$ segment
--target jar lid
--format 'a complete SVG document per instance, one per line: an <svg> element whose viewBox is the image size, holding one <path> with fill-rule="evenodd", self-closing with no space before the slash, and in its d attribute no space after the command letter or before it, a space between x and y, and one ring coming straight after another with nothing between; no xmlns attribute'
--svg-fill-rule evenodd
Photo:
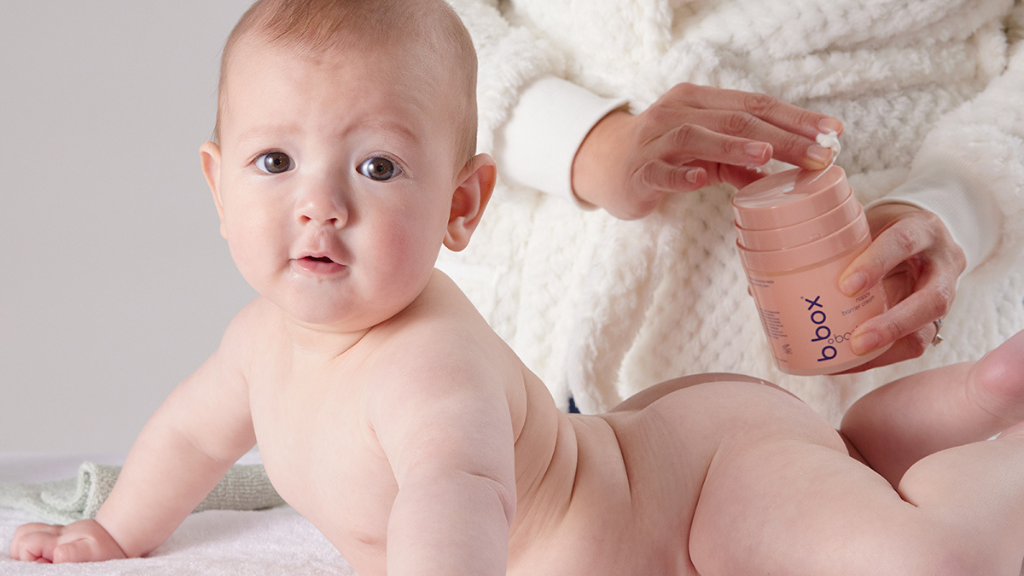
<svg viewBox="0 0 1024 576"><path fill-rule="evenodd" d="M859 204L854 204L859 213L855 219L839 230L827 236L793 248L782 250L760 251L750 250L737 243L741 259L746 269L769 273L787 273L833 259L856 247L869 244L871 239L869 226Z"/></svg>
<svg viewBox="0 0 1024 576"><path fill-rule="evenodd" d="M797 168L765 177L748 185L734 195L732 202L737 225L748 230L767 230L786 227L818 217L840 206L852 193L842 168L834 165L822 171L809 171Z"/></svg>
<svg viewBox="0 0 1024 576"><path fill-rule="evenodd" d="M762 230L748 230L737 224L738 241L741 246L749 250L760 251L783 250L809 243L838 231L861 215L861 207L855 196L851 194L835 208L819 216L791 226Z"/></svg>

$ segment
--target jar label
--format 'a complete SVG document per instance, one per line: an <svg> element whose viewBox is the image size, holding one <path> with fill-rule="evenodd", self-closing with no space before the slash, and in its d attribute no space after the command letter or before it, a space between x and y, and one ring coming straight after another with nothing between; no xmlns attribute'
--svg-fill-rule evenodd
<svg viewBox="0 0 1024 576"><path fill-rule="evenodd" d="M887 310L887 303L883 287L879 283L856 297L845 296L838 288L838 277L860 252L856 251L844 257L830 262L822 266L786 274L768 274L747 270L748 281L759 312L762 324L779 369L787 373L804 375L836 373L862 364L884 352L884 348L863 356L854 355L850 344L853 331L863 322Z"/></svg>

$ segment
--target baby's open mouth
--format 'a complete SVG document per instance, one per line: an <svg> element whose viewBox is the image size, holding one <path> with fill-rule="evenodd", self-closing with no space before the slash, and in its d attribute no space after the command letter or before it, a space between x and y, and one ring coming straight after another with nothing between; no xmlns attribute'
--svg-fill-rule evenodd
<svg viewBox="0 0 1024 576"><path fill-rule="evenodd" d="M345 266L335 261L331 257L324 255L322 256L308 255L297 259L294 262L298 267L309 272L320 275L325 274L333 274L345 270Z"/></svg>

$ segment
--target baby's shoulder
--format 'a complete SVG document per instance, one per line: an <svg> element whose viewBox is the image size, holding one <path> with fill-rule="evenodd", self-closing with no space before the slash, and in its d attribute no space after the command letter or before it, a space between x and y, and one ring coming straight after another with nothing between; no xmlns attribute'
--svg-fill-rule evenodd
<svg viewBox="0 0 1024 576"><path fill-rule="evenodd" d="M259 348L259 342L266 339L267 334L275 330L275 321L278 317L272 314L272 305L261 296L254 299L244 306L232 319L225 330L218 351L222 354L239 361L249 357Z"/></svg>
<svg viewBox="0 0 1024 576"><path fill-rule="evenodd" d="M374 329L377 333L367 338L365 344L374 349L374 366L378 374L392 382L408 382L411 377L429 386L429 381L436 381L439 386L456 386L462 383L484 385L491 381L501 381L510 376L521 378L520 362L512 351L490 327L450 279L438 272L434 276L417 301L387 323Z"/></svg>
<svg viewBox="0 0 1024 576"><path fill-rule="evenodd" d="M279 318L279 314L271 314L275 307L264 296L257 296L238 311L229 323L226 334L233 338L242 338L249 337L271 328L272 319Z"/></svg>
<svg viewBox="0 0 1024 576"><path fill-rule="evenodd" d="M435 272L420 295L413 303L383 326L389 340L401 342L403 346L418 342L418 347L426 347L434 349L448 349L457 355L471 353L464 345L468 342L474 342L489 349L501 348L500 339L452 280L439 271Z"/></svg>

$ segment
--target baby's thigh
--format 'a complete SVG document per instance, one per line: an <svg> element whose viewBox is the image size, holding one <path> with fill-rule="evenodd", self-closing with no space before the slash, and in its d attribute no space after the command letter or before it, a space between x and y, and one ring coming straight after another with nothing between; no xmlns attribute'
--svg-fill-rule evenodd
<svg viewBox="0 0 1024 576"><path fill-rule="evenodd" d="M706 474L692 522L689 542L691 561L701 574L774 573L796 575L848 574L871 573L869 566L898 542L903 508L907 506L886 481L868 467L850 457L840 436L815 413L773 401L767 402L762 413L748 412L749 405L731 417L733 430L723 435ZM879 518L892 519L892 523L880 527Z"/></svg>
<svg viewBox="0 0 1024 576"><path fill-rule="evenodd" d="M615 428L631 478L634 495L641 495L633 504L652 508L642 511L656 517L664 514L666 523L678 519L685 534L691 528L693 511L700 500L710 474L724 463L739 464L734 458L769 439L784 438L823 445L835 450L845 450L844 445L837 432L800 400L779 388L756 379L745 378L741 380L733 375L717 374L670 381L650 389L650 393L630 399L623 410L607 415ZM618 421L627 425L614 426ZM642 406L631 411L630 406Z"/></svg>

